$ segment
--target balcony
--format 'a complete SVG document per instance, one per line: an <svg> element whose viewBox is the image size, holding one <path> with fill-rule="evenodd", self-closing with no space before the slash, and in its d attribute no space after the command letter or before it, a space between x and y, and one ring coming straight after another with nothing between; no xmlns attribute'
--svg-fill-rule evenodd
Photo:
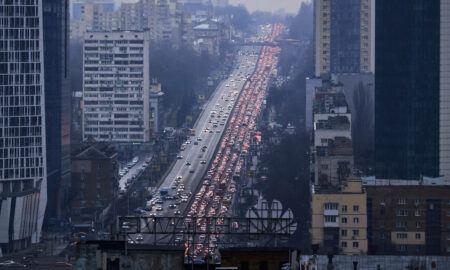
<svg viewBox="0 0 450 270"><path fill-rule="evenodd" d="M324 215L327 216L338 216L339 214L337 209L325 209L324 211Z"/></svg>
<svg viewBox="0 0 450 270"><path fill-rule="evenodd" d="M339 227L339 222L337 221L333 222L329 222L325 221L324 223L324 227L332 228L336 228Z"/></svg>

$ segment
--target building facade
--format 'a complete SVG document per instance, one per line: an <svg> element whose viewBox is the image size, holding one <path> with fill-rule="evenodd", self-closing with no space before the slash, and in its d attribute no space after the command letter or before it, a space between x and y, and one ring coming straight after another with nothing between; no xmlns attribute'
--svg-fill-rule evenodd
<svg viewBox="0 0 450 270"><path fill-rule="evenodd" d="M149 67L149 37L148 32L127 31L117 31L113 32L94 32L86 33L84 42L83 89L83 140L92 139L98 141L125 142L148 142L150 138L150 111L149 96L150 92Z"/></svg>
<svg viewBox="0 0 450 270"><path fill-rule="evenodd" d="M313 140L312 151L312 165L314 173L314 184L322 186L338 186L341 182L345 181L352 171L354 162L352 141L351 122L351 114L347 104L342 85L331 81L323 80L320 87L315 87L314 91L313 108L313 127L312 136Z"/></svg>
<svg viewBox="0 0 450 270"><path fill-rule="evenodd" d="M331 0L318 0L314 2L314 10L315 74L318 78L321 75L331 73L367 73L374 72L374 57L373 34L374 30L373 13L375 2L374 0L351 0L347 1Z"/></svg>
<svg viewBox="0 0 450 270"><path fill-rule="evenodd" d="M42 227L47 201L47 177L46 132L44 67L44 40L43 1L39 0L19 1L11 1L1 0L0 5L0 136L0 245L2 252L9 252L28 247L33 243L40 241Z"/></svg>
<svg viewBox="0 0 450 270"><path fill-rule="evenodd" d="M311 227L313 249L322 254L332 253L333 254L358 255L366 254L368 250L367 229L367 216L366 201L367 195L362 188L361 180L352 178L341 184L340 189L332 188L318 187L314 186L312 194L312 229Z"/></svg>
<svg viewBox="0 0 450 270"><path fill-rule="evenodd" d="M47 180L49 201L55 202L48 205L46 212L46 218L61 218L63 214L65 206L68 206L68 198L69 194L68 187L70 183L70 149L71 115L71 93L69 81L68 59L69 47L69 0L43 0L43 25L44 29L43 34L44 41L45 95L46 131L47 161Z"/></svg>
<svg viewBox="0 0 450 270"><path fill-rule="evenodd" d="M375 94L375 171L377 178L388 179L417 179L423 176L436 177L440 175L450 178L450 150L449 121L450 123L448 68L448 46L442 46L448 43L448 19L449 14L448 1L442 1L442 9L439 1L415 0L392 1L388 0L376 0L376 55ZM393 15L394 10L402 11Z"/></svg>
<svg viewBox="0 0 450 270"><path fill-rule="evenodd" d="M395 180L371 179L363 181L367 194L367 201L369 241L369 249L372 254L389 255L433 255L450 256L450 185L441 179L405 180Z"/></svg>
<svg viewBox="0 0 450 270"><path fill-rule="evenodd" d="M104 144L87 144L75 149L72 158L72 180L71 189L72 193L71 210L71 214L72 222L79 223L89 223L93 221L97 221L104 208L107 207L117 194L118 188L118 171L119 165L117 159L117 152L113 149Z"/></svg>

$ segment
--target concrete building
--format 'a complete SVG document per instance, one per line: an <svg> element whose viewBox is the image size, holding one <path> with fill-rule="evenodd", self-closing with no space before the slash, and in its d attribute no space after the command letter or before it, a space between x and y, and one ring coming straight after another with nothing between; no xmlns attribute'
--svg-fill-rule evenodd
<svg viewBox="0 0 450 270"><path fill-rule="evenodd" d="M88 223L95 222L102 211L113 199L117 195L119 178L118 173L119 165L117 159L117 152L113 149L104 144L92 144L88 144L73 148L72 159L72 173L71 194L72 198L71 205L71 218L73 223Z"/></svg>
<svg viewBox="0 0 450 270"><path fill-rule="evenodd" d="M316 185L325 186L329 185L333 186L337 186L346 181L352 172L354 164L354 158L353 153L352 140L346 137L335 137L332 139L328 139L326 145L316 147L314 178L314 182Z"/></svg>
<svg viewBox="0 0 450 270"><path fill-rule="evenodd" d="M137 2L135 3L122 3L118 11L118 19L120 23L120 30L135 30L133 31L143 30L143 28L141 24L142 22L142 11L142 7L141 2Z"/></svg>
<svg viewBox="0 0 450 270"><path fill-rule="evenodd" d="M40 241L43 222L47 201L47 182L46 113L45 100L46 96L45 79L44 25L43 14L44 1L36 0L29 1L2 1L0 8L0 151L0 246L2 254L29 247L33 243Z"/></svg>
<svg viewBox="0 0 450 270"><path fill-rule="evenodd" d="M405 0L401 1L377 0L376 9L376 40L375 109L375 173L378 178L389 179L409 179L414 180L424 176L434 177L443 176L448 180L450 179L450 69L450 41L449 37L450 21L450 5L447 0L437 1L416 0L412 1ZM392 15L394 10L402 11ZM426 69L427 76L423 76Z"/></svg>
<svg viewBox="0 0 450 270"><path fill-rule="evenodd" d="M312 150L312 166L314 174L314 181L315 185L332 185L337 186L348 177L353 168L353 152L351 128L351 116L343 91L342 85L323 80L321 88L316 86L313 103L313 128L312 137L313 141Z"/></svg>
<svg viewBox="0 0 450 270"><path fill-rule="evenodd" d="M114 0L72 0L71 3L71 12L70 10L71 16L71 20L77 21L82 20L83 15L84 11L84 5L87 3L93 3L98 4L103 6L102 10L106 12L113 12L115 9L115 4Z"/></svg>
<svg viewBox="0 0 450 270"><path fill-rule="evenodd" d="M331 73L365 73L374 72L374 14L375 0L352 0L343 2L338 0L316 0L314 5L315 74L318 78L321 75Z"/></svg>
<svg viewBox="0 0 450 270"><path fill-rule="evenodd" d="M391 180L367 178L362 181L367 193L367 201L369 250L372 254L387 255L433 255L450 256L450 183L445 181L441 178L435 179L425 178L421 180Z"/></svg>
<svg viewBox="0 0 450 270"><path fill-rule="evenodd" d="M85 34L83 75L84 79L83 88L83 140L92 139L98 141L122 142L126 143L135 142L150 142L150 117L149 42L150 41L148 32L127 31L116 31L114 32L91 32Z"/></svg>
<svg viewBox="0 0 450 270"><path fill-rule="evenodd" d="M161 114L162 109L161 107L164 94L161 89L161 84L156 82L157 81L153 81L150 87L150 93L149 97L150 101L150 134L151 138L154 138L159 136L162 129L161 122Z"/></svg>
<svg viewBox="0 0 450 270"><path fill-rule="evenodd" d="M366 254L368 250L367 225L366 193L362 186L361 180L356 178L352 178L342 183L339 188L312 186L312 226L311 230L313 250L315 249L318 253L322 254L333 253L331 254L360 255Z"/></svg>
<svg viewBox="0 0 450 270"><path fill-rule="evenodd" d="M305 99L306 97L305 104L305 126L307 131L311 131L313 127L313 105L316 88L322 86L322 79L318 78L308 78L310 77L306 78L306 92Z"/></svg>
<svg viewBox="0 0 450 270"><path fill-rule="evenodd" d="M196 24L193 28L194 40L194 48L197 52L202 53L206 53L212 55L220 55L220 47L221 43L230 40L230 30L223 24L217 21L211 20L206 20Z"/></svg>
<svg viewBox="0 0 450 270"><path fill-rule="evenodd" d="M121 22L117 12L115 12L114 7L114 2L94 1L85 1L73 3L72 9L76 11L78 15L74 15L71 20L71 33L70 35L71 39L82 39L84 35L87 31L110 31L119 29L121 26Z"/></svg>

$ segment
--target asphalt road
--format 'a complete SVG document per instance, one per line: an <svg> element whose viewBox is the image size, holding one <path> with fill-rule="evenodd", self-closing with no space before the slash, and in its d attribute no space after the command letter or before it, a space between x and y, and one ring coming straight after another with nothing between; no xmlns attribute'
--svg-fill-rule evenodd
<svg viewBox="0 0 450 270"><path fill-rule="evenodd" d="M251 47L249 48L243 48L237 59L235 66L229 78L221 82L211 97L204 106L202 112L194 126L195 136L190 137L190 143L186 144L184 150L181 150L177 155L183 158L177 160L171 171L169 172L161 185L159 190L164 188L168 189L171 195L176 194L177 190L172 188L177 177L182 177L181 181L184 186L184 193L195 192L198 185L205 173L210 163L227 123L238 96L246 81L247 76L251 76L258 60L260 47ZM169 205L175 202L166 200L160 206L164 209L161 211L152 210L159 216L173 216L176 209L169 209ZM183 211L186 203L182 203L179 210ZM213 119L211 116L211 111L217 111ZM246 52L255 52L255 54L247 56ZM201 149L206 146L204 153ZM220 111L222 114L219 118Z"/></svg>
<svg viewBox="0 0 450 270"><path fill-rule="evenodd" d="M261 47L245 47L240 50L237 57L236 63L229 77L220 83L214 93L203 107L203 111L197 120L193 128L196 135L190 137L190 143L185 144L185 149L179 151L178 156L183 157L178 159L162 183L158 190L165 189L169 190L170 195L176 194L178 190L172 188L177 177L181 176L184 187L183 195L192 192L188 199L188 202L184 202L175 208L169 208L169 204L174 204L176 200L163 200L163 204L156 204L151 211L144 215L154 214L158 216L175 216L175 211L179 210L183 215L188 203L194 195L199 184L206 172L211 162L218 144L226 127L232 110L239 95L243 88L246 81L254 72L260 53ZM143 234L143 241L136 241L136 235L129 235L129 240L136 242L151 243L155 241L164 242L168 242L173 239L173 235L149 235ZM215 117L211 117L211 111L216 111ZM163 209L160 211L155 210L159 205ZM172 226L169 224L163 224L163 226ZM201 150L206 146L205 151ZM217 121L216 128L214 122ZM186 165L187 161L191 165ZM154 195L158 196L159 192Z"/></svg>

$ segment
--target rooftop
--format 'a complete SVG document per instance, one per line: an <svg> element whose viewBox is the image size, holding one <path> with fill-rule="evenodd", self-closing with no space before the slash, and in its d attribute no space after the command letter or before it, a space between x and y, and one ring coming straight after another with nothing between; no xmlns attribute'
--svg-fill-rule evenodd
<svg viewBox="0 0 450 270"><path fill-rule="evenodd" d="M449 186L450 182L445 180L443 177L438 177L434 178L428 177L424 177L421 179L416 180L396 179L377 179L373 176L367 176L361 178L364 186Z"/></svg>
<svg viewBox="0 0 450 270"><path fill-rule="evenodd" d="M117 155L117 152L111 147L106 144L102 143L88 142L83 144L74 146L72 148L72 158L81 160L84 159L107 159L111 158L116 155Z"/></svg>

